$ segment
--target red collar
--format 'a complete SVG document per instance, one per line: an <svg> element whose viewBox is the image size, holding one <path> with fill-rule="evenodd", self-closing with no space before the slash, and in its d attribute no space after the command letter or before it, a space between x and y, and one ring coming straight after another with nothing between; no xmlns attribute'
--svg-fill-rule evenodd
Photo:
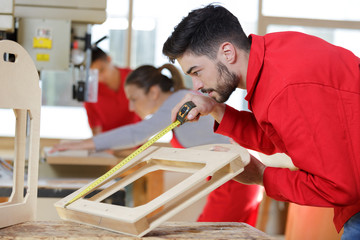
<svg viewBox="0 0 360 240"><path fill-rule="evenodd" d="M247 90L247 94L245 98L249 103L249 109L252 110L251 108L250 101L252 97L258 81L259 77L263 64L264 59L265 49L264 37L252 34L248 37L252 42L251 47L247 72L246 84Z"/></svg>

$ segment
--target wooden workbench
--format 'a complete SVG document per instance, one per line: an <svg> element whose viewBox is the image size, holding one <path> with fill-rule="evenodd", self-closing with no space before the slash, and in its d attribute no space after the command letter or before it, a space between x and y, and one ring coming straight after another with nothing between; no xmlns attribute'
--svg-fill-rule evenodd
<svg viewBox="0 0 360 240"><path fill-rule="evenodd" d="M17 239L17 240L24 239L29 240L42 239L78 239L95 240L99 239L108 240L133 240L138 239L159 240L164 239L191 240L210 240L214 239L239 240L271 240L275 239L258 230L244 223L210 223L188 222L167 222L152 231L144 237L140 238L115 233L90 226L69 222L62 221L44 222L38 221L36 222L28 222L0 229L0 238L8 240Z"/></svg>
<svg viewBox="0 0 360 240"><path fill-rule="evenodd" d="M73 151L63 152L47 156L44 150L49 149L53 146L63 141L68 141L70 140L58 139L40 138L40 152L43 159L46 159L46 162L42 161L39 165L39 179L45 182L49 179L56 179L59 184L62 180L66 184L72 181L77 185L87 179L88 181L99 177L105 173L112 167L124 159L135 150L133 149L126 149L113 151L113 155L105 152L101 153L85 154L89 151ZM159 196L164 191L163 186L163 171L157 171L148 174L145 176L134 182L133 193L133 202L134 206L139 206L144 204ZM6 160L13 160L14 156L14 137L6 137L0 136L0 157ZM171 145L165 142L157 142L152 145L159 146L170 147ZM8 201L6 198L2 200L0 195L0 202ZM53 184L48 185L49 189L53 188ZM79 179L76 184L75 179ZM54 181L49 181L49 183L53 183Z"/></svg>

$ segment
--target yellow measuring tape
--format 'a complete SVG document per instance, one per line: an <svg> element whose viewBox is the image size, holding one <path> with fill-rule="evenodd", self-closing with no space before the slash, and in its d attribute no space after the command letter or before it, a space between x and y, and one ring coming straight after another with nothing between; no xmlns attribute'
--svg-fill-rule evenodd
<svg viewBox="0 0 360 240"><path fill-rule="evenodd" d="M175 122L171 124L156 135L140 147L119 163L103 175L96 179L95 182L90 185L76 196L68 202L65 205L65 207L82 197L90 191L96 187L108 178L122 167L131 160L150 146L167 133L182 123L178 120L175 121Z"/></svg>
<svg viewBox="0 0 360 240"><path fill-rule="evenodd" d="M161 131L156 135L144 144L115 166L103 175L96 179L94 182L68 202L65 205L65 207L79 199L85 195L103 182L122 167L131 160L150 146L158 140L167 133L179 125L183 124L188 113L195 105L191 102L186 102L181 108L177 116L177 120Z"/></svg>

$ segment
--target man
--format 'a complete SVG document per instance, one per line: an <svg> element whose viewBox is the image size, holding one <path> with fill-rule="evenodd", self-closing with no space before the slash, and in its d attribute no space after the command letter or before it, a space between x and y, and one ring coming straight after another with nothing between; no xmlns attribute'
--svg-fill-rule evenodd
<svg viewBox="0 0 360 240"><path fill-rule="evenodd" d="M344 233L341 239L360 239L360 85L360 59L348 50L332 45L316 37L294 32L273 33L263 36L251 35L246 37L236 17L223 7L214 5L209 5L203 8L192 11L175 27L174 31L164 44L163 53L173 62L177 60L185 73L192 77L194 89L208 94L208 96L196 95L188 95L173 109L172 116L173 121L181 105L190 99L198 106L189 112L188 120L196 120L197 116L212 114L215 120L214 131L231 137L242 146L268 154L283 152L290 156L298 170L294 171L287 169L267 167L253 157L243 173L235 178L242 183L264 185L267 194L274 199L306 205L334 208L334 224L339 232L344 225ZM247 89L247 99L251 112L237 111L224 103L236 88Z"/></svg>
<svg viewBox="0 0 360 240"><path fill-rule="evenodd" d="M94 135L122 126L140 121L140 118L133 112L129 111L128 106L128 101L125 94L124 87L124 83L127 76L131 71L129 68L118 68L113 65L110 56L96 46L92 48L92 61L91 68L98 69L99 74L98 99L96 103L86 102L84 105L86 109L88 117L88 121Z"/></svg>

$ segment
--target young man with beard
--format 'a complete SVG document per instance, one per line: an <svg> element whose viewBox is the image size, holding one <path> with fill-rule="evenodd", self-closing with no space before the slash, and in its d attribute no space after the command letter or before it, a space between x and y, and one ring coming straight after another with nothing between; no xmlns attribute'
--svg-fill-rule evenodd
<svg viewBox="0 0 360 240"><path fill-rule="evenodd" d="M348 50L332 45L317 37L295 32L285 32L273 33L262 36L251 34L248 38L244 33L238 19L226 9L220 6L210 5L193 11L178 24L163 46L163 52L173 63L176 59L185 73L192 77L194 89L209 94L205 96L188 94L172 111L172 120L184 102L193 101L197 107L191 110L188 116L188 120L195 120L199 116L211 114L215 120L214 131L232 138L244 147L268 154L283 152L289 156L298 170L294 171L282 168L267 167L253 157L243 173L234 178L242 183L263 185L268 195L275 199L304 205L334 208L334 224L339 232L344 225L343 240L352 239L360 239L360 71L360 59ZM250 112L236 110L224 104L231 94L237 88L246 89Z"/></svg>

